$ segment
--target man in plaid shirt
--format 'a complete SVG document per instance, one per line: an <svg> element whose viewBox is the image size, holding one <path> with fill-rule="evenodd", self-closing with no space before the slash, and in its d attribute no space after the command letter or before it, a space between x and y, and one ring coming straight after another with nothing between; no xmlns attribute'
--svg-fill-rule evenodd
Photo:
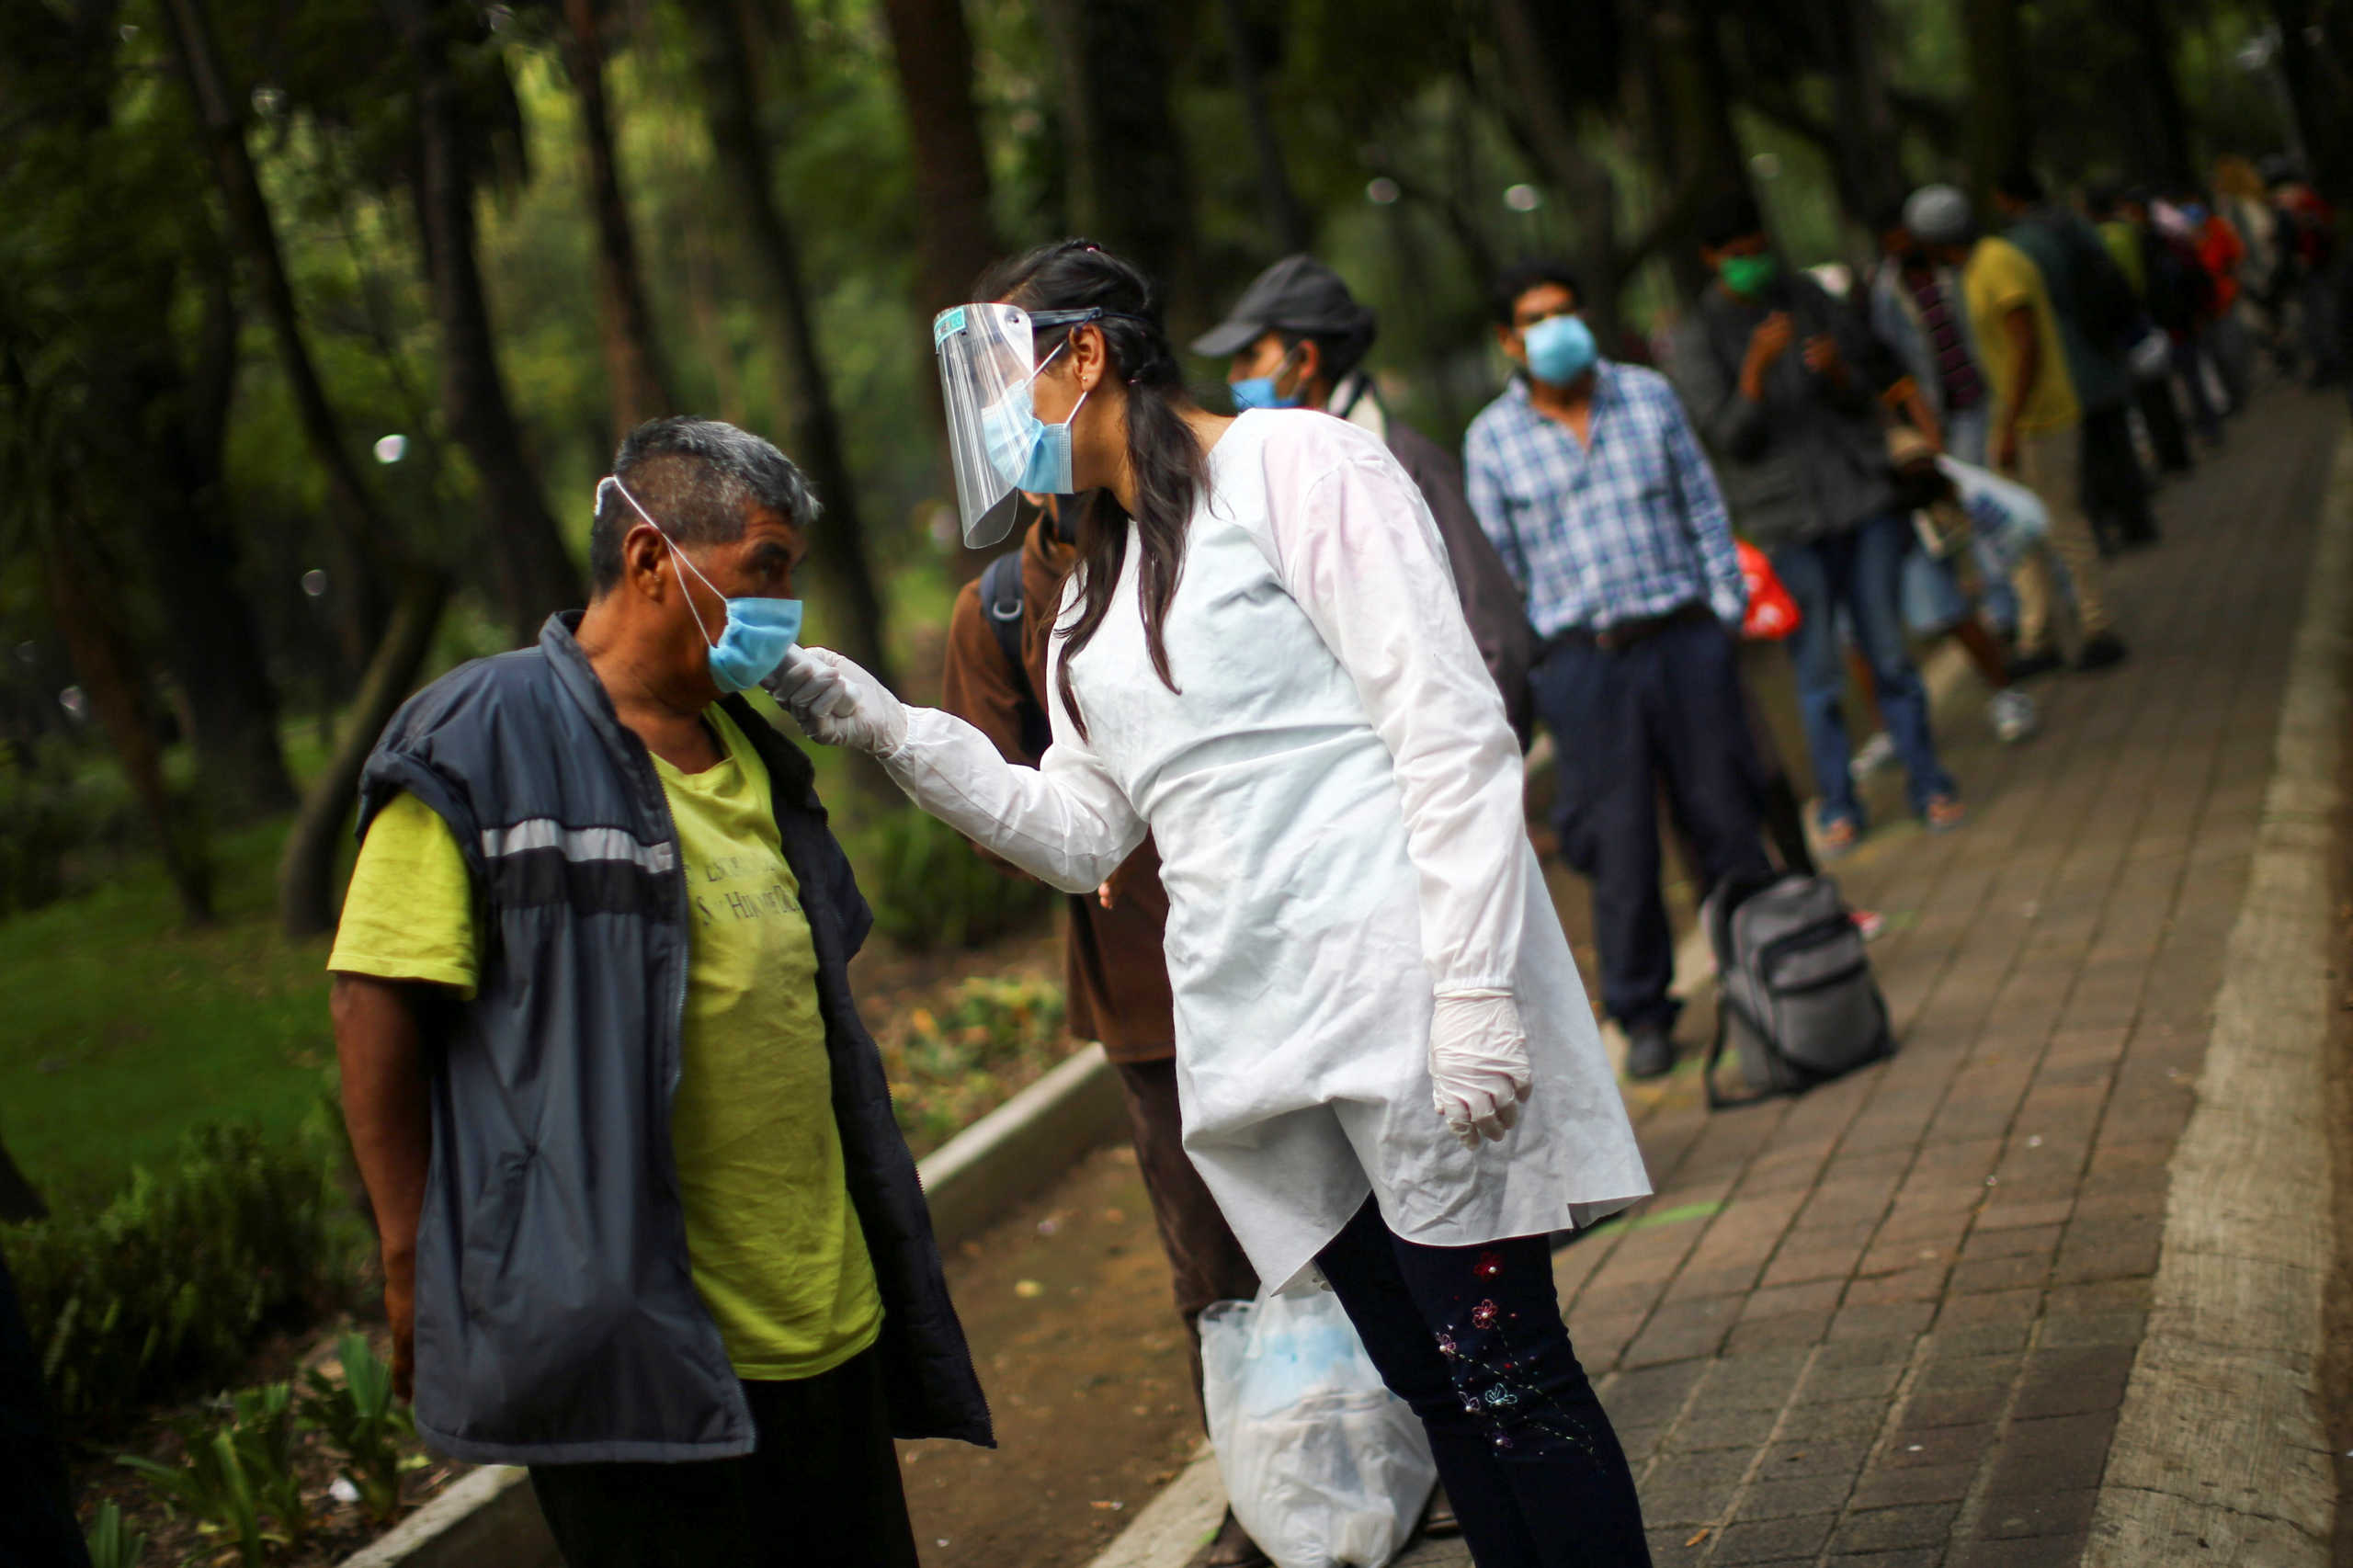
<svg viewBox="0 0 2353 1568"><path fill-rule="evenodd" d="M1745 716L1733 653L1746 597L1724 503L1678 399L1658 373L1601 359L1579 313L1581 291L1564 266L1537 261L1506 271L1494 292L1497 341L1520 371L1468 429L1465 456L1469 500L1521 591L1542 647L1529 678L1534 703L1558 747L1554 815L1562 858L1591 883L1605 1008L1628 1035L1628 1073L1640 1079L1664 1074L1673 1063L1672 945L1662 892L1657 805L1662 784L1710 888L1727 877L1769 875L1759 832L1760 767Z"/></svg>

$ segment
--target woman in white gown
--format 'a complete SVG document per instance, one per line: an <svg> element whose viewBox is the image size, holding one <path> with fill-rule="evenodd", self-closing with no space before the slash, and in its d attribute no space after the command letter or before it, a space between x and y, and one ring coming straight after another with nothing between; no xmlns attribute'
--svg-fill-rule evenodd
<svg viewBox="0 0 2353 1568"><path fill-rule="evenodd" d="M1647 1563L1639 1507L1625 1459L1570 1345L1552 1284L1547 1233L1588 1222L1648 1192L1640 1155L1522 824L1519 748L1460 610L1438 530L1414 484L1372 436L1311 410L1211 415L1188 400L1147 280L1097 247L1074 240L1007 263L986 291L1038 321L1035 369L987 416L1006 477L1057 471L1069 489L1094 490L1051 656L1052 744L1039 770L1009 767L980 733L944 712L904 707L865 671L820 649L796 655L772 687L814 739L870 750L919 805L1060 889L1092 891L1151 830L1163 856L1185 1145L1264 1279L1277 1290L1320 1273L1335 1288L1385 1380L1421 1416L1471 1550L1483 1568Z"/></svg>

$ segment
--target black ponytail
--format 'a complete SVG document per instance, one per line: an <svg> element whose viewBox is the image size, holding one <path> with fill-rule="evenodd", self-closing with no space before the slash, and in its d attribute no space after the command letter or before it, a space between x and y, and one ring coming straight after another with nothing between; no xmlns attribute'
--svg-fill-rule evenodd
<svg viewBox="0 0 2353 1568"><path fill-rule="evenodd" d="M1055 693L1082 737L1087 733L1072 685L1068 661L1086 647L1108 616L1131 533L1141 552L1139 599L1149 654L1156 673L1172 692L1178 690L1167 655L1163 628L1180 577L1190 516L1208 482L1206 454L1179 411L1186 398L1179 368L1165 332L1158 293L1144 274L1088 241L1074 239L1043 246L994 268L980 281L975 296L1036 312L1098 308L1111 370L1126 384L1128 455L1135 487L1136 513L1131 517L1108 489L1094 494L1077 529L1077 547L1084 574L1077 618L1055 630L1063 643ZM1050 328L1034 346L1040 361L1074 327Z"/></svg>

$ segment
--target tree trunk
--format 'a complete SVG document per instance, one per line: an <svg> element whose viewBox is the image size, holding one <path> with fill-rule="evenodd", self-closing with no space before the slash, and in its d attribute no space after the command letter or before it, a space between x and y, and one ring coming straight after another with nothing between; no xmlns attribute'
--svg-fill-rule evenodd
<svg viewBox="0 0 2353 1568"><path fill-rule="evenodd" d="M1972 193L1982 209L2001 175L2030 154L2033 142L2024 32L2018 0L1963 0L1964 41L1973 101L1966 127L1966 146Z"/></svg>
<svg viewBox="0 0 2353 1568"><path fill-rule="evenodd" d="M1613 347L1620 335L1618 296L1620 285L1615 183L1608 168L1583 146L1565 87L1568 72L1553 58L1532 8L1538 0L1493 0L1492 14L1505 72L1523 112L1529 138L1549 180L1574 215L1570 257L1593 298L1581 303L1599 342Z"/></svg>
<svg viewBox="0 0 2353 1568"><path fill-rule="evenodd" d="M238 242L249 264L307 443L327 476L335 553L330 581L351 665L357 665L375 639L388 612L382 591L383 542L392 537L384 515L362 479L301 334L299 314L272 220L244 136L241 100L222 76L202 0L165 0L163 6L181 67L210 142L214 175Z"/></svg>
<svg viewBox="0 0 2353 1568"><path fill-rule="evenodd" d="M1063 100L1063 118L1074 227L1155 278L1176 317L1189 323L1199 307L1193 273L1195 228L1183 142L1171 103L1172 50L1168 35L1169 7L1156 0L1046 0L1041 11L1054 49Z"/></svg>
<svg viewBox="0 0 2353 1568"><path fill-rule="evenodd" d="M53 528L42 530L42 568L53 620L82 687L108 738L157 838L162 859L188 925L211 924L210 870L197 830L176 812L163 772L160 747L132 653L68 540L59 537Z"/></svg>
<svg viewBox="0 0 2353 1568"><path fill-rule="evenodd" d="M1836 56L1833 87L1840 130L1833 153L1843 203L1855 222L1869 227L1903 199L1908 190L1902 165L1899 127L1887 89L1887 68L1881 44L1881 19L1877 0L1842 0L1832 42Z"/></svg>
<svg viewBox="0 0 2353 1568"><path fill-rule="evenodd" d="M580 108L585 164L597 235L598 317L616 441L646 419L677 412L677 403L647 303L628 210L620 184L617 147L605 87L604 56L594 0L563 0L563 57Z"/></svg>
<svg viewBox="0 0 2353 1568"><path fill-rule="evenodd" d="M2310 166L2304 172L2314 187L2340 205L2353 204L2353 21L2344 17L2342 5L2331 6L2323 0L2271 0L2269 9L2279 29L2279 50L2275 67L2285 85L2286 109Z"/></svg>
<svg viewBox="0 0 2353 1568"><path fill-rule="evenodd" d="M478 257L468 117L447 54L449 15L438 0L387 0L414 64L419 152L414 184L434 314L440 337L441 402L450 434L464 447L482 487L490 526L487 531L501 601L516 642L530 643L547 615L582 601L581 576L546 506L501 375Z"/></svg>
<svg viewBox="0 0 2353 1568"><path fill-rule="evenodd" d="M968 299L976 278L1000 254L990 210L991 182L972 89L972 48L961 0L882 0L915 155L919 220L919 281L924 318Z"/></svg>
<svg viewBox="0 0 2353 1568"><path fill-rule="evenodd" d="M277 880L280 924L288 936L300 938L332 931L339 915L333 886L338 850L356 801L361 771L385 724L413 689L451 590L449 576L437 571L414 571L364 676L346 722L346 730L324 770L312 785L281 853Z"/></svg>
<svg viewBox="0 0 2353 1568"><path fill-rule="evenodd" d="M1262 206L1268 232L1279 252L1285 255L1310 251L1313 243L1313 228L1290 182L1280 138L1266 87L1256 33L1251 26L1247 0L1220 0L1220 10L1228 47L1233 82L1244 107L1257 165Z"/></svg>
<svg viewBox="0 0 2353 1568"><path fill-rule="evenodd" d="M789 373L783 395L792 430L790 454L807 472L826 513L810 540L813 562L831 590L823 615L824 635L841 651L889 684L883 607L869 560L841 433L820 350L796 239L775 196L770 156L758 119L759 95L733 0L695 0L707 119L720 176L748 251L745 258L759 283L757 301L767 331L781 349Z"/></svg>
<svg viewBox="0 0 2353 1568"><path fill-rule="evenodd" d="M2175 61L2176 31L2165 0L2125 0L2116 19L2131 41L2132 85L2140 111L2132 117L2143 167L2169 185L2192 186L2198 182L2189 138L2191 118L2183 97Z"/></svg>

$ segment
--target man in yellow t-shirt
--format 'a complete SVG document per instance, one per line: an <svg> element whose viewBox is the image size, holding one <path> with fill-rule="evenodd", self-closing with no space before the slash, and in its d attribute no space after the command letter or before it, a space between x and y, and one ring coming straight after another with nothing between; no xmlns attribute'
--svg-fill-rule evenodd
<svg viewBox="0 0 2353 1568"><path fill-rule="evenodd" d="M631 433L603 486L590 548L597 596L585 614L551 619L538 648L465 666L418 695L389 726L363 780L363 842L330 962L347 1120L381 1225L396 1368L429 1443L464 1458L527 1464L543 1513L571 1568L647 1564L915 1568L893 1436L988 1437L988 1424L874 1050L849 1002L845 963L870 919L815 803L808 763L739 695L786 654L799 622L790 586L814 507L796 469L769 444L714 421L658 420Z"/></svg>
<svg viewBox="0 0 2353 1568"><path fill-rule="evenodd" d="M2081 500L2081 409L2068 369L2059 323L2040 270L2023 249L1998 235L1980 234L1966 197L1950 186L1932 186L1915 192L1905 206L1905 224L1939 261L1962 267L1962 292L1995 403L1989 455L1994 467L2025 483L2042 501L2049 516L2049 539L2072 580L2081 640L2076 666L2089 670L2111 665L2124 657L2124 646L2112 629L2097 545ZM2060 665L2052 622L2054 591L2045 557L2036 551L2023 558L2013 579L2019 601L2018 655L2010 674L2020 680Z"/></svg>

